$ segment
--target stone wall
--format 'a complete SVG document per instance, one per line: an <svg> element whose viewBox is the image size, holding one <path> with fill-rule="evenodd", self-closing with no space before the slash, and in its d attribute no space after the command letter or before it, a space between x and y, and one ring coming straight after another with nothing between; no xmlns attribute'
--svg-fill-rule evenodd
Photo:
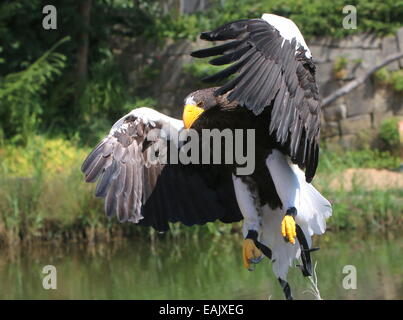
<svg viewBox="0 0 403 320"><path fill-rule="evenodd" d="M156 98L160 109L165 113L175 116L180 116L182 110L183 100L187 94L199 88L200 84L199 80L186 71L186 67L194 60L188 55L191 51L210 45L200 40L194 42L169 40L163 45L157 43L136 39L120 38L113 41L112 46L117 57L127 74L129 82L135 92ZM370 137L375 135L376 131L383 119L394 116L403 116L403 95L395 92L390 88L375 82L371 80L322 110L322 138L329 142L340 143L345 146L353 145L365 136ZM385 56L403 49L403 27L395 35L379 38L369 34L356 35L342 39L334 39L327 37L312 39L308 43L317 65L317 79L322 97L326 96L348 82L364 73L368 68L381 61ZM403 67L403 59L390 64L387 68L392 71ZM336 65L344 65L337 70ZM344 60L344 64L339 63Z"/></svg>
<svg viewBox="0 0 403 320"><path fill-rule="evenodd" d="M393 116L403 116L403 94L395 92L388 87L371 79L364 84L345 96L340 98L322 110L322 138L330 142L339 143L343 146L350 146L362 142L362 138L374 142L377 130L384 119ZM316 61L317 67L317 79L322 97L326 96L345 84L366 72L369 68L383 60L386 56L403 50L403 27L396 34L381 39L370 34L356 35L342 39L334 39L327 37L310 40L308 44ZM403 68L403 59L395 62L386 67L390 71L395 71Z"/></svg>

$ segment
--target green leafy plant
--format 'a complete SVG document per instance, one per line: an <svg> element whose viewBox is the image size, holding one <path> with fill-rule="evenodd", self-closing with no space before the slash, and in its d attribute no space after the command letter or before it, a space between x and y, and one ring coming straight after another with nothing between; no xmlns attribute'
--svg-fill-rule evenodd
<svg viewBox="0 0 403 320"><path fill-rule="evenodd" d="M397 70L391 74L391 83L394 90L398 92L403 92L403 70Z"/></svg>
<svg viewBox="0 0 403 320"><path fill-rule="evenodd" d="M41 97L46 91L47 85L61 74L61 70L65 67L65 63L66 59L64 55L55 52L56 48L69 39L65 38L58 42L48 51L25 70L8 75L0 81L0 115L3 120L2 129L6 137L12 137L13 141L26 144L30 134L35 132L39 121L39 117L43 110L41 104Z"/></svg>
<svg viewBox="0 0 403 320"><path fill-rule="evenodd" d="M375 0L353 0L348 3L359 8L360 27L354 30L341 28L341 22L344 17L342 10L346 3L342 0L329 1L311 0L263 0L259 1L251 0L240 1L236 0L212 0L210 8L202 12L180 16L174 12L170 12L164 15L159 6L149 7L149 14L154 17L154 22L146 32L150 35L158 35L162 37L193 39L202 30L212 29L224 23L235 20L260 17L262 12L272 13L290 18L301 28L305 38L316 36L330 35L338 38L358 32L372 32L380 35L393 34L401 25L403 3L391 0L387 0L381 3Z"/></svg>
<svg viewBox="0 0 403 320"><path fill-rule="evenodd" d="M399 120L396 118L388 118L390 119L385 119L381 124L379 131L379 138L386 144L387 148L391 150L396 149L398 148L400 141L399 133L398 128L398 124Z"/></svg>
<svg viewBox="0 0 403 320"><path fill-rule="evenodd" d="M345 77L347 72L346 68L348 64L348 60L346 57L340 56L342 57L337 57L333 65L333 69L334 77L337 79L341 79Z"/></svg>
<svg viewBox="0 0 403 320"><path fill-rule="evenodd" d="M399 93L399 92L403 92L403 70L390 71L386 68L384 67L375 72L374 77L375 81L380 85L381 85L392 88L395 91Z"/></svg>

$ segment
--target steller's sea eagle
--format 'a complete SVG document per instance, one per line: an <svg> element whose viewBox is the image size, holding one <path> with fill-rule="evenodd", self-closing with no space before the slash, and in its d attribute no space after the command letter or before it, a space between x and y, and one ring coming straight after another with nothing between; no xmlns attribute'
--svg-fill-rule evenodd
<svg viewBox="0 0 403 320"><path fill-rule="evenodd" d="M298 28L291 20L271 14L264 14L261 19L247 19L228 23L210 32L203 32L200 38L209 41L228 41L219 45L193 52L192 56L198 58L218 56L209 62L213 65L230 65L225 69L203 80L210 82L223 81L221 86L195 91L186 97L182 120L175 119L148 108L138 108L123 117L114 124L109 134L95 148L83 163L82 168L87 182L99 181L96 188L96 196L105 198L105 211L110 218L115 214L120 222L128 221L152 227L159 231L166 231L170 228L168 222L180 222L188 226L219 220L229 224L243 219L243 264L249 269L266 255L273 263L273 270L281 285L287 299L292 299L291 289L286 280L288 269L296 258L304 276L309 276L312 272L310 254L312 250L311 235L325 233L326 219L332 214L331 205L311 184L318 164L320 123L320 101L315 76L315 67L309 50ZM204 129L234 130L239 129L254 129L255 162L254 171L247 175L240 175L237 171L239 164L189 163L156 162L151 160L148 150L167 141L167 150L179 149L183 145L174 137L192 131L201 134ZM243 140L243 144L251 143Z"/></svg>

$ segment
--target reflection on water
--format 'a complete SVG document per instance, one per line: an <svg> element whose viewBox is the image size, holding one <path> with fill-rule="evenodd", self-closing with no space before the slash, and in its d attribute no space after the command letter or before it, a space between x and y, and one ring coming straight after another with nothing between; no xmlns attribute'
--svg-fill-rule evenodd
<svg viewBox="0 0 403 320"><path fill-rule="evenodd" d="M212 239L206 235L203 239L179 241L160 239L153 244L145 240L133 240L110 244L98 244L94 246L85 246L73 243L60 246L46 246L8 250L2 249L0 253L0 299L270 299L283 299L282 292L271 270L270 262L266 259L257 266L255 272L248 272L242 268L241 253L241 239L236 236L225 236ZM314 254L314 258L318 263L317 271L322 299L403 299L403 293L403 238L371 236L364 240L360 238L354 239L345 234L330 233L315 242L322 249ZM311 295L304 291L309 288L309 281L303 278L299 270L292 268L289 277L296 299L313 299ZM42 267L50 264L57 267L58 290L45 290L42 286ZM342 288L343 270L344 265L354 265L357 269L357 290L346 290Z"/></svg>

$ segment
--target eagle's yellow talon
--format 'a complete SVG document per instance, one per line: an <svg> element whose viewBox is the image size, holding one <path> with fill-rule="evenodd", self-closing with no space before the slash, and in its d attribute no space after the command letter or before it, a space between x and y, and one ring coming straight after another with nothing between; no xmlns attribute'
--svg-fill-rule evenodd
<svg viewBox="0 0 403 320"><path fill-rule="evenodd" d="M262 252L256 246L253 240L251 239L244 239L243 244L243 263L245 268L251 270L251 262L256 261L258 261L262 256Z"/></svg>
<svg viewBox="0 0 403 320"><path fill-rule="evenodd" d="M282 221L281 226L281 232L284 238L286 238L290 243L295 244L296 230L296 226L295 219L290 215L285 215Z"/></svg>

